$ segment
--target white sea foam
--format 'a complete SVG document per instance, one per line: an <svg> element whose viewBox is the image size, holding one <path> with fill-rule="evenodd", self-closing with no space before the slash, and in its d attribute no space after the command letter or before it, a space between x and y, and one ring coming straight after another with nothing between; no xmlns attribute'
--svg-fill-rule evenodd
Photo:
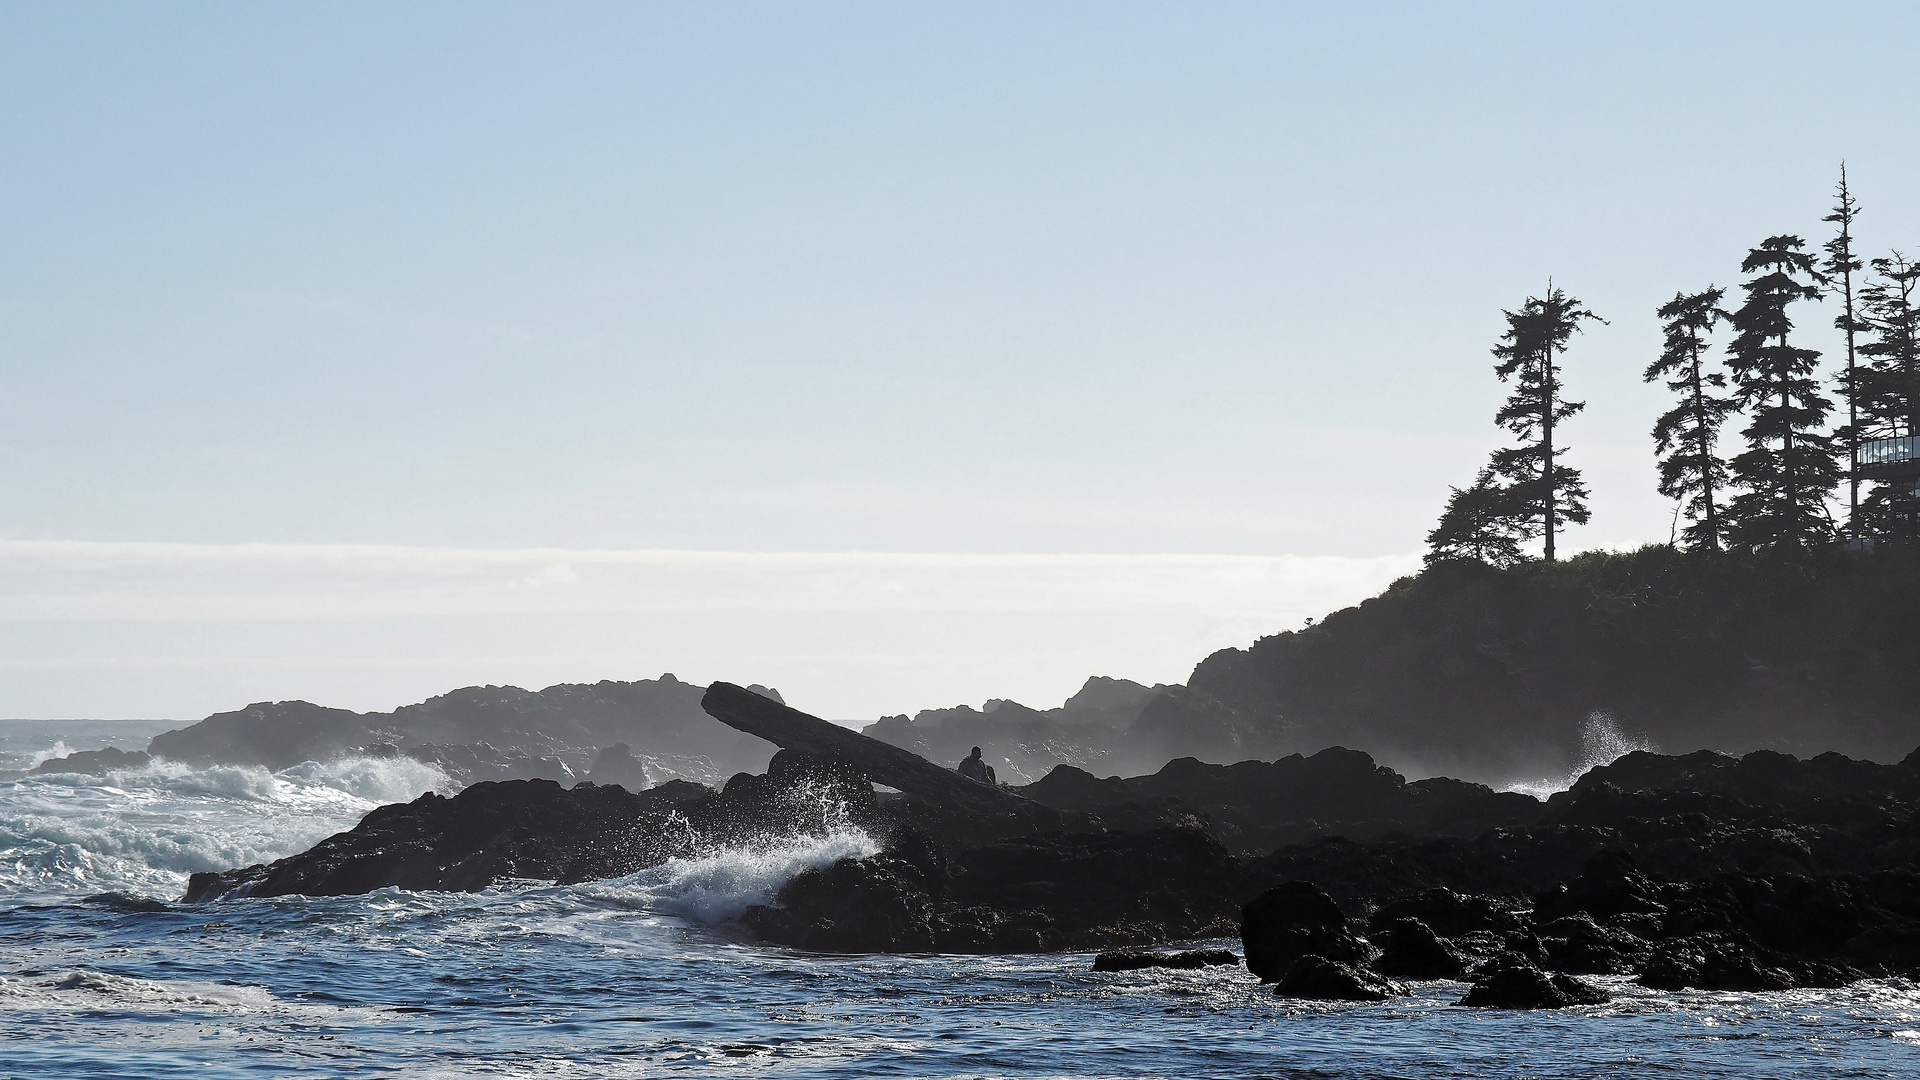
<svg viewBox="0 0 1920 1080"><path fill-rule="evenodd" d="M671 859L660 865L624 877L581 887L586 895L713 925L736 917L749 906L768 903L788 880L806 869L827 866L843 858L862 858L880 851L880 844L865 832L853 829L838 829L827 834L769 839L753 846L726 846L701 855Z"/></svg>
<svg viewBox="0 0 1920 1080"><path fill-rule="evenodd" d="M46 773L0 784L0 894L116 891L165 898L178 896L187 874L274 859L305 849L326 836L351 827L369 810L382 803L409 800L428 790L451 792L455 786L440 768L404 758L352 758L321 764L308 762L273 774L260 766L192 766L160 759L136 768L111 770L105 777Z"/></svg>
<svg viewBox="0 0 1920 1080"><path fill-rule="evenodd" d="M146 1011L170 1011L180 1009L254 1010L273 1007L277 999L263 987L230 985L192 980L147 980L80 968L33 977L0 976L0 1009L70 1009L93 1010L105 1007Z"/></svg>
<svg viewBox="0 0 1920 1080"><path fill-rule="evenodd" d="M1508 785L1504 790L1527 794L1542 799L1571 788L1578 779L1591 769L1610 764L1635 751L1658 752L1657 746L1645 740L1636 738L1623 731L1611 715L1595 710L1581 726L1581 755L1577 766L1562 776L1516 782Z"/></svg>

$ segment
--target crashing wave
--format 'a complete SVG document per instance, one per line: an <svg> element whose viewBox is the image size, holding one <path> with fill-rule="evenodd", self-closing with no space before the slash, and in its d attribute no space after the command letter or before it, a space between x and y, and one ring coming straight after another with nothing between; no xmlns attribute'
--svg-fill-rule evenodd
<svg viewBox="0 0 1920 1080"><path fill-rule="evenodd" d="M1554 794L1570 789L1579 778L1592 769L1611 764L1630 753L1638 751L1658 752L1658 746L1624 732L1613 717L1604 712L1595 710L1582 725L1580 762L1565 775L1517 782L1507 785L1504 790L1527 794L1543 800Z"/></svg>

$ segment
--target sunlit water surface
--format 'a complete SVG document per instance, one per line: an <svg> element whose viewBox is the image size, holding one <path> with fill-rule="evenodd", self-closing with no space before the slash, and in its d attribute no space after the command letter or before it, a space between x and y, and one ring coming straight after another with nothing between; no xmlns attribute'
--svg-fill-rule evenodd
<svg viewBox="0 0 1920 1080"><path fill-rule="evenodd" d="M1418 984L1412 997L1384 1005L1316 1004L1275 999L1242 971L1091 973L1086 954L1004 957L827 957L794 954L741 941L727 920L803 867L874 849L871 839L852 831L774 839L747 850L721 850L614 881L564 888L529 882L476 895L403 893L176 905L188 872L284 855L351 824L371 806L446 785L444 775L411 762L354 761L282 771L148 767L97 780L58 775L0 781L0 1077L500 1076L1312 1076L1317 1077L1920 1076L1920 987L1898 981L1862 983L1846 990L1759 994L1654 994L1614 980L1615 1004L1553 1014L1458 1009L1459 984ZM1 732L8 753L29 757L16 724ZM44 731L80 750L74 732Z"/></svg>

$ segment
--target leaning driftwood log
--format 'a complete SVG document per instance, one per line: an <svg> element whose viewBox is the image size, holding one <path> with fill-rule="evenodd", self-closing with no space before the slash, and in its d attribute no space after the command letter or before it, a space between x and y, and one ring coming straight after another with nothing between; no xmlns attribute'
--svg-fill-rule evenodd
<svg viewBox="0 0 1920 1080"><path fill-rule="evenodd" d="M703 709L724 724L767 740L783 748L843 763L865 774L872 781L935 802L987 814L1048 814L1045 808L999 788L974 781L907 751L794 709L733 684L718 681L710 686L702 700Z"/></svg>

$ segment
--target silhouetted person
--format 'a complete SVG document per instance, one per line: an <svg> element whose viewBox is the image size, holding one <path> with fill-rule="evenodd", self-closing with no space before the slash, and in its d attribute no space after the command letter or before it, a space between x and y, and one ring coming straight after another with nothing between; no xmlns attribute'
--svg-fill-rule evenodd
<svg viewBox="0 0 1920 1080"><path fill-rule="evenodd" d="M981 747L974 746L970 756L958 765L956 771L962 775L982 783L992 785L996 783L994 770L983 761Z"/></svg>

